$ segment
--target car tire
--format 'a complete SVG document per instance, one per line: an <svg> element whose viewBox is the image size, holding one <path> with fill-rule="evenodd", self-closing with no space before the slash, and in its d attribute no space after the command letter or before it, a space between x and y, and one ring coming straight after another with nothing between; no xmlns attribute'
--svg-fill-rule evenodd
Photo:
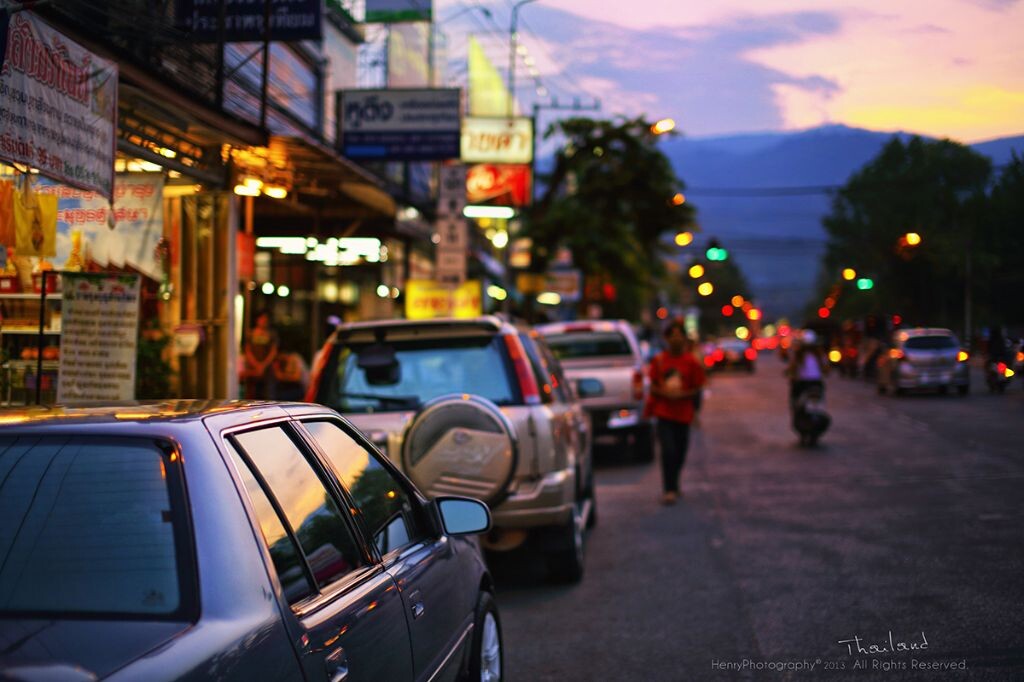
<svg viewBox="0 0 1024 682"><path fill-rule="evenodd" d="M959 396L967 396L969 392L969 385L957 386L957 392Z"/></svg>
<svg viewBox="0 0 1024 682"><path fill-rule="evenodd" d="M642 462L651 462L655 459L653 427L647 423L639 427L634 431L633 436L632 456L635 461Z"/></svg>
<svg viewBox="0 0 1024 682"><path fill-rule="evenodd" d="M590 511L586 523L586 527L588 530L596 527L598 519L597 504L595 490L593 468L591 467L587 477L587 481L584 487L583 499L590 501Z"/></svg>
<svg viewBox="0 0 1024 682"><path fill-rule="evenodd" d="M476 607L472 642L467 674L463 679L467 682L497 682L504 679L504 661L501 624L495 600L489 592L481 592Z"/></svg>
<svg viewBox="0 0 1024 682"><path fill-rule="evenodd" d="M549 552L546 558L547 562L548 577L553 583L566 584L578 583L582 578L584 571L584 530L579 518L580 511L577 506L566 523L554 531L558 535L557 543L559 548Z"/></svg>

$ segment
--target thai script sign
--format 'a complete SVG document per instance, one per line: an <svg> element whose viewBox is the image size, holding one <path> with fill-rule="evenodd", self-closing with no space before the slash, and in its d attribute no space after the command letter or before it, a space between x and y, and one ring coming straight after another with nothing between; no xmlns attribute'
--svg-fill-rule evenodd
<svg viewBox="0 0 1024 682"><path fill-rule="evenodd" d="M456 288L435 281L423 280L408 280L406 287L406 318L411 319L426 319L442 317L473 318L482 314L482 296L480 280L467 280Z"/></svg>
<svg viewBox="0 0 1024 682"><path fill-rule="evenodd" d="M355 159L388 160L441 160L458 158L460 153L461 107L460 89L381 89L377 90L346 90L338 92L338 137L343 155Z"/></svg>
<svg viewBox="0 0 1024 682"><path fill-rule="evenodd" d="M525 117L511 118L491 117L466 117L463 122L461 142L461 160L467 163L485 163L530 164L533 159L533 120Z"/></svg>
<svg viewBox="0 0 1024 682"><path fill-rule="evenodd" d="M130 267L157 281L165 274L154 252L163 230L163 175L159 173L121 173L116 176L113 204L99 194L60 185L42 184L35 189L40 194L57 196L57 233L56 256L52 261L55 268L59 270L75 265L82 266L86 260L101 266Z"/></svg>
<svg viewBox="0 0 1024 682"><path fill-rule="evenodd" d="M61 346L57 398L58 403L82 402L131 401L135 396L136 360L140 294L140 276L134 275L100 273L62 273L63 290Z"/></svg>
<svg viewBox="0 0 1024 682"><path fill-rule="evenodd" d="M221 35L220 27L221 5L224 5L224 40L228 42L262 41L264 33L265 0L178 0L176 4L176 22L182 28L191 33L191 38L198 42L218 42ZM320 40L322 36L322 0L270 0L270 38L275 41Z"/></svg>
<svg viewBox="0 0 1024 682"><path fill-rule="evenodd" d="M11 16L7 37L6 57L0 76L0 159L33 167L45 176L74 187L93 191L112 199L113 189L118 70L116 64L99 58L43 23L30 12L22 11Z"/></svg>

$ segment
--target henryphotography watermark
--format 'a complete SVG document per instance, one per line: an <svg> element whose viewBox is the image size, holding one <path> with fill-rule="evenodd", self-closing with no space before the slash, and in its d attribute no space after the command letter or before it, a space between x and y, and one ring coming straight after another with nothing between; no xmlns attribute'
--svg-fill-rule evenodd
<svg viewBox="0 0 1024 682"><path fill-rule="evenodd" d="M869 671L880 672L907 672L911 671L943 673L968 670L966 659L942 659L929 652L931 645L925 632L921 631L909 637L897 637L889 630L886 637L876 639L856 635L835 641L840 648L835 659L764 659L744 658L736 660L711 659L712 671L744 672L749 671L787 673L792 672L812 674L842 672L856 673Z"/></svg>

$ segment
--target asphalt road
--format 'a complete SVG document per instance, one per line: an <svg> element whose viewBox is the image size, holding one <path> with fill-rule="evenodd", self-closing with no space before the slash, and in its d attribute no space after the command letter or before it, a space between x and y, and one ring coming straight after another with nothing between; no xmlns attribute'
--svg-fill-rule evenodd
<svg viewBox="0 0 1024 682"><path fill-rule="evenodd" d="M817 449L801 449L789 427L782 364L764 357L756 374L714 376L683 476L683 497L675 507L660 506L657 465L617 464L614 451L600 451L597 481L599 524L589 535L586 574L579 586L546 585L541 561L524 551L493 561L504 628L507 678L511 680L777 680L1024 679L1024 392L1018 382L1002 397L985 394L978 376L970 396L877 397L872 384L830 376L827 400L834 424ZM871 655L871 645L896 652Z"/></svg>

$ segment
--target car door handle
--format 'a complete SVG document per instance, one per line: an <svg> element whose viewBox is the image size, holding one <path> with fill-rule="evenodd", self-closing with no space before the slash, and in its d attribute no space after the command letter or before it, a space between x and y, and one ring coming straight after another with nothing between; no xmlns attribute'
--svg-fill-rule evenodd
<svg viewBox="0 0 1024 682"><path fill-rule="evenodd" d="M349 669L346 653L343 648L337 648L325 657L325 662L328 680L331 682L344 682L348 679Z"/></svg>
<svg viewBox="0 0 1024 682"><path fill-rule="evenodd" d="M409 597L410 603L410 607L414 619L417 619L422 616L425 610L420 590L416 590L415 592L411 593Z"/></svg>

